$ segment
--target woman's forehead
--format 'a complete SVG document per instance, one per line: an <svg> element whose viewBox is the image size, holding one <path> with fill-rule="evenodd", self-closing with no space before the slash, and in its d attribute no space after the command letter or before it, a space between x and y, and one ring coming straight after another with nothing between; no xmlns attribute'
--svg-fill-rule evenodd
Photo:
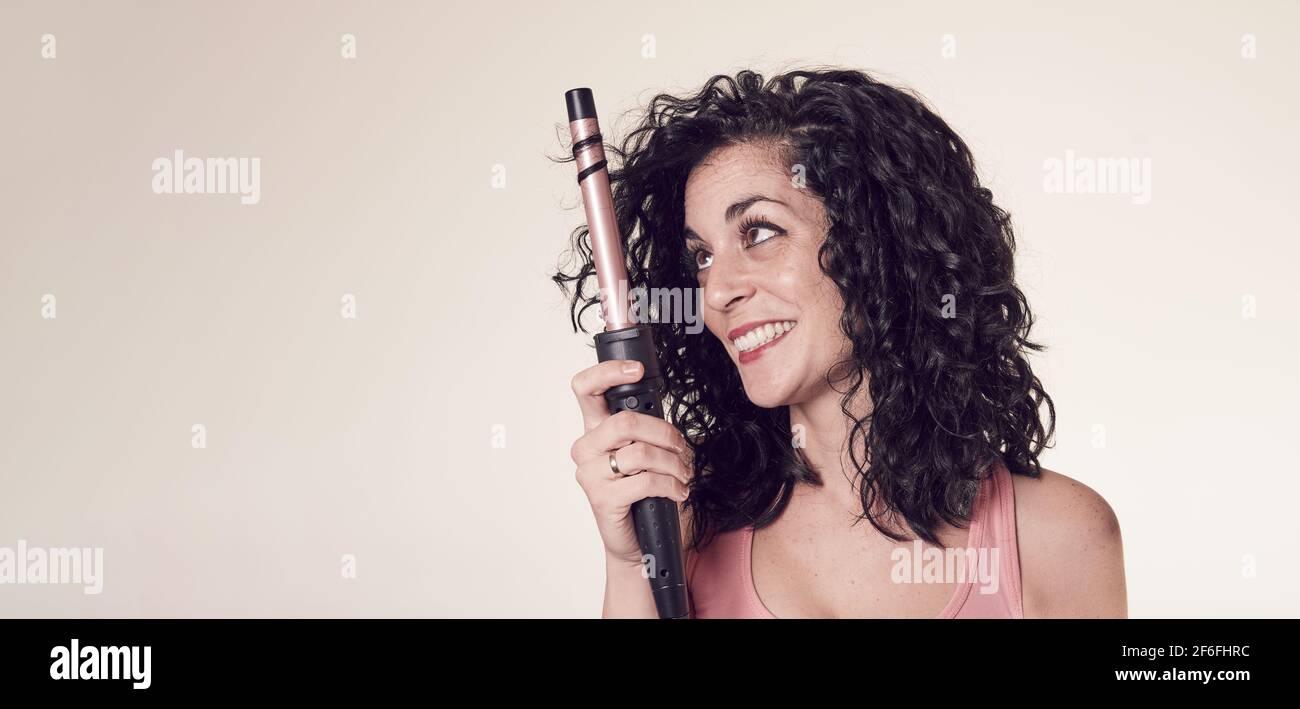
<svg viewBox="0 0 1300 709"><path fill-rule="evenodd" d="M721 147L708 155L692 170L688 178L687 186L698 185L702 180L711 182L720 177L767 179L781 180L785 177L786 170L780 156L773 147L746 143Z"/></svg>
<svg viewBox="0 0 1300 709"><path fill-rule="evenodd" d="M752 194L769 195L790 204L788 197L797 192L783 167L768 155L754 151L744 153L734 150L728 154L724 154L701 163L691 174L686 185L685 194L687 209L718 209L718 203L726 202L723 207L732 203L737 198ZM704 215L711 218L718 215Z"/></svg>

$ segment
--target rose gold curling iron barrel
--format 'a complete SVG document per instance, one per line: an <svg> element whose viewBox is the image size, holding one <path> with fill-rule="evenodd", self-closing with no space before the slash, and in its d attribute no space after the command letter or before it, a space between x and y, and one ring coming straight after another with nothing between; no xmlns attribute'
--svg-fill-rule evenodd
<svg viewBox="0 0 1300 709"><path fill-rule="evenodd" d="M636 325L629 315L628 278L593 95L589 88L576 88L565 93L574 156L584 205L606 329L594 337L599 362L615 359L637 360L645 366L641 381L615 387L604 393L611 414L626 410L654 416L662 416L663 382L649 325ZM632 504L633 521L659 617L677 619L689 617L677 502L671 498L653 497Z"/></svg>

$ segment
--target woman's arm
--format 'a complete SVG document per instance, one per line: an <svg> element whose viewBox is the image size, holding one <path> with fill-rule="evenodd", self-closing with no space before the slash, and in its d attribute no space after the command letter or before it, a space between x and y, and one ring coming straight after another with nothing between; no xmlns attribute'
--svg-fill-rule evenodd
<svg viewBox="0 0 1300 709"><path fill-rule="evenodd" d="M638 563L631 564L623 560L607 557L606 564L606 581L602 617L607 619L616 618L657 618L658 614L653 598L649 582L643 572L643 565Z"/></svg>
<svg viewBox="0 0 1300 709"><path fill-rule="evenodd" d="M1016 504L1017 532L1022 581L1025 618L1127 618L1127 598L1121 531L1116 514L1103 497L1082 483L1044 468L1040 479L1013 476Z"/></svg>

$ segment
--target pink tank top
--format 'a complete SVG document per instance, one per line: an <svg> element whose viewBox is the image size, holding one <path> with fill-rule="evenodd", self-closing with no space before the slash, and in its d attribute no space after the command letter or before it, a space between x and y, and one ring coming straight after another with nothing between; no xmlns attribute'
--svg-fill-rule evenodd
<svg viewBox="0 0 1300 709"><path fill-rule="evenodd" d="M995 473L983 480L973 504L966 548L977 551L987 549L987 559L996 559L995 563L982 563L984 576L975 573L951 580L961 582L938 618L1023 618L1021 583L1016 532L1014 492L1010 473L1000 461L995 464ZM754 530L752 526L720 534L699 554L691 553L687 566L687 581L694 617L701 619L719 618L776 619L757 595L752 574L751 554ZM995 576L997 585L987 582Z"/></svg>

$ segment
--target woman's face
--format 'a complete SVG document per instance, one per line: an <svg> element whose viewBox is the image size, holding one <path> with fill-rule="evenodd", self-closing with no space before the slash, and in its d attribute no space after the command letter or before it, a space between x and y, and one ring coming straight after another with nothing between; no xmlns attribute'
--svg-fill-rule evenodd
<svg viewBox="0 0 1300 709"><path fill-rule="evenodd" d="M820 270L817 254L828 228L824 206L818 197L799 187L768 147L747 144L717 149L691 172L685 190L686 246L703 291L703 318L710 332L722 341L739 370L747 396L756 405L766 408L806 402L827 390L826 372L846 353L848 343L839 326L843 302L834 283Z"/></svg>

